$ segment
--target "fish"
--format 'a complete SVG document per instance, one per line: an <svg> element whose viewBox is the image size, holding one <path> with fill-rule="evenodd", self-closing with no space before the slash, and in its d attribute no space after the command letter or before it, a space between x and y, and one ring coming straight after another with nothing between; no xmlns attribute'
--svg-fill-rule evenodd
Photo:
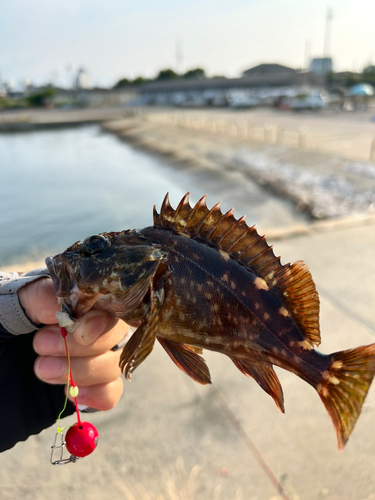
<svg viewBox="0 0 375 500"><path fill-rule="evenodd" d="M277 366L294 373L316 390L332 420L337 436L339 450L343 449L361 412L362 406L375 373L375 343L329 354L319 352L320 337L319 316L319 296L308 266L302 261L282 265L264 236L260 236L255 226L248 226L244 216L236 220L232 209L223 214L218 203L209 209L206 204L206 195L191 207L188 192L174 210L166 194L159 214L154 206L152 227L95 234L75 243L62 253L45 259L53 284L54 293L71 319L78 319L92 309L103 310L137 328L121 352L120 367L128 381L133 371L150 355L157 340L178 367L195 381L204 385L212 383L209 369L202 355L203 349L219 352L229 357L243 374L255 380L263 390L272 397L278 409L284 414L284 399L281 384L273 367Z"/></svg>

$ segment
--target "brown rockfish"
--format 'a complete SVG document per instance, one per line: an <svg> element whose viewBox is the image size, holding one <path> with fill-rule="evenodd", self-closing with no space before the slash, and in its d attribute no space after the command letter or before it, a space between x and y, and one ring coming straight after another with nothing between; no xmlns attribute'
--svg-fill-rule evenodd
<svg viewBox="0 0 375 500"><path fill-rule="evenodd" d="M248 227L243 216L236 221L231 210L223 215L218 204L208 210L204 196L194 207L190 207L188 193L174 211L166 195L159 215L154 206L154 225L140 230L128 230L95 235L75 243L64 252L46 260L54 285L54 292L70 314L77 319L92 308L104 310L137 328L122 352L120 366L129 380L133 370L150 354L157 339L177 366L194 380L202 384L210 384L210 373L201 353L203 348L227 354L241 372L254 379L274 400L278 408L284 413L283 392L273 364L293 372L316 389L332 420L337 433L339 450L345 445L360 413L366 395L375 373L375 344L326 355L315 350L320 343L318 294L307 265L300 261L282 266L263 236L259 236L254 226Z"/></svg>

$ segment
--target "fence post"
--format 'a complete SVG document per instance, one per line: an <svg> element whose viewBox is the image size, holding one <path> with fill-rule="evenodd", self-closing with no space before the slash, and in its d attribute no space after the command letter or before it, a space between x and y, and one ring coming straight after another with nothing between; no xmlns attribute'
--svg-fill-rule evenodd
<svg viewBox="0 0 375 500"><path fill-rule="evenodd" d="M283 143L284 139L284 127L280 125L277 126L276 135L276 141L279 143Z"/></svg>
<svg viewBox="0 0 375 500"><path fill-rule="evenodd" d="M304 126L300 126L298 130L298 145L301 149L302 148L306 147L307 141L307 131L305 127Z"/></svg>
<svg viewBox="0 0 375 500"><path fill-rule="evenodd" d="M272 125L266 122L264 124L264 138L265 142L271 142L272 140Z"/></svg>
<svg viewBox="0 0 375 500"><path fill-rule="evenodd" d="M237 135L236 125L233 121L229 121L227 125L228 125L228 130L230 135Z"/></svg>
<svg viewBox="0 0 375 500"><path fill-rule="evenodd" d="M370 161L375 162L375 137L372 141L370 149Z"/></svg>

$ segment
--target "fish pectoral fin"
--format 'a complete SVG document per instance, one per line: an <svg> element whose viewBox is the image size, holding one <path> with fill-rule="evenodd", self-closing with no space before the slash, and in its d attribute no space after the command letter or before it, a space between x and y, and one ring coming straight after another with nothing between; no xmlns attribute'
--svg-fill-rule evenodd
<svg viewBox="0 0 375 500"><path fill-rule="evenodd" d="M252 377L262 388L266 392L274 399L276 405L281 412L285 413L283 393L281 385L279 380L271 364L267 363L251 363L241 359L231 358L236 367L247 376Z"/></svg>
<svg viewBox="0 0 375 500"><path fill-rule="evenodd" d="M198 353L202 353L202 350L189 345L173 343L162 338L158 337L160 343L170 357L178 367L195 381L203 385L206 385L211 383L210 373L205 361Z"/></svg>
<svg viewBox="0 0 375 500"><path fill-rule="evenodd" d="M146 321L141 324L131 337L125 346L122 352L119 365L127 380L131 380L131 374L146 358L152 351L155 341L159 317L158 314L157 302L153 288L152 283L150 285L150 310Z"/></svg>
<svg viewBox="0 0 375 500"><path fill-rule="evenodd" d="M146 358L151 352L153 348L156 336L156 328L154 331L148 328L147 327L147 323L143 323L134 333L123 349L120 359L120 368L124 373L126 380L131 380L131 374Z"/></svg>

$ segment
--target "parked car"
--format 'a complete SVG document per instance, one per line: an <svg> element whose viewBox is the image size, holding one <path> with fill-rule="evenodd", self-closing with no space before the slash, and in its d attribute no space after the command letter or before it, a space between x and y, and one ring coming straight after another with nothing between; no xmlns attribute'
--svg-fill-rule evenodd
<svg viewBox="0 0 375 500"><path fill-rule="evenodd" d="M294 111L311 110L321 110L324 106L324 102L320 94L305 94L297 96L293 100L292 98L291 107Z"/></svg>
<svg viewBox="0 0 375 500"><path fill-rule="evenodd" d="M227 98L228 102L228 105L233 108L249 108L257 106L259 103L259 99L255 97L249 95L245 93L234 93L232 94L228 94Z"/></svg>

